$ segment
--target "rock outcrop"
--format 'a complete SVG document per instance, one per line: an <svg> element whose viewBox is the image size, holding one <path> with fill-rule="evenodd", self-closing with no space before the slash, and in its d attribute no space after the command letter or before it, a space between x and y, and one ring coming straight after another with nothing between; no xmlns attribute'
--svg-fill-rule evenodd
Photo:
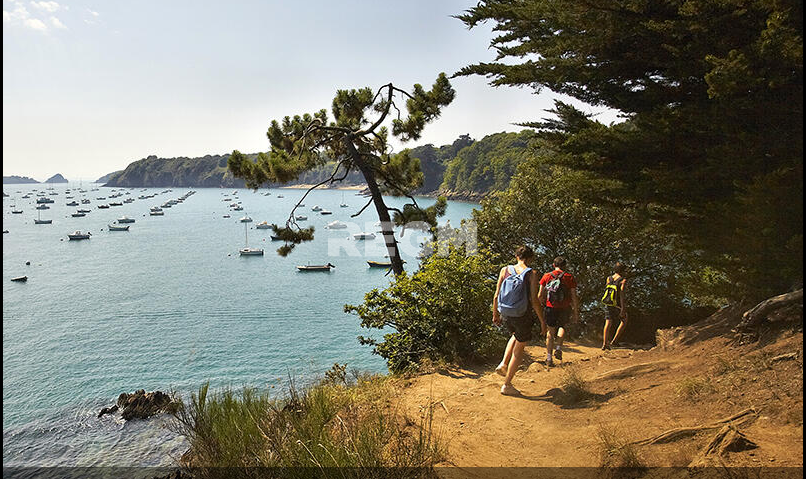
<svg viewBox="0 0 806 479"><path fill-rule="evenodd" d="M39 183L38 181L32 178L21 176L11 175L13 176L3 176L3 184L22 184Z"/></svg>
<svg viewBox="0 0 806 479"><path fill-rule="evenodd" d="M61 174L56 174L45 181L45 183L68 183L68 180L64 178Z"/></svg>
<svg viewBox="0 0 806 479"><path fill-rule="evenodd" d="M175 412L178 406L178 402L170 395L160 391L146 392L143 388L130 394L128 393L123 393L118 397L117 404L107 408L103 408L99 413L97 417L116 412L120 409L122 418L126 420L135 419L145 419L156 414L166 412Z"/></svg>

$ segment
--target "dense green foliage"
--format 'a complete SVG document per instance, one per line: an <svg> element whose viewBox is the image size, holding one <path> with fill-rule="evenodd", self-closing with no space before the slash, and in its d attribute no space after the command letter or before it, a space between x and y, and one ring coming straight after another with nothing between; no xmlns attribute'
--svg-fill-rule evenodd
<svg viewBox="0 0 806 479"><path fill-rule="evenodd" d="M494 86L545 87L591 104L613 108L625 114L625 122L608 126L595 121L567 104L557 102L556 119L530 123L555 153L552 161L617 182L598 194L603 203L622 202L626 205L653 205L653 213L669 231L685 234L691 251L702 251L701 261L722 272L730 285L729 295L757 297L780 292L802 280L802 13L802 2L791 0L666 0L662 2L538 0L485 0L458 17L471 27L490 20L498 35L491 41L499 56L494 62L470 65L459 73L486 75ZM776 190L763 190L762 185L776 185Z"/></svg>
<svg viewBox="0 0 806 479"><path fill-rule="evenodd" d="M489 357L500 352L501 336L492 325L490 305L495 286L496 271L483 255L466 256L461 248L454 248L448 254L432 255L424 260L419 270L411 275L401 275L385 290L376 289L366 294L364 303L358 306L348 305L344 310L360 316L362 327L385 330L383 341L377 341L370 338L359 338L362 343L374 346L374 352L386 359L389 369L394 372L416 370L424 361L439 362L445 361L461 363Z"/></svg>
<svg viewBox="0 0 806 479"><path fill-rule="evenodd" d="M413 421L384 406L393 399L394 386L388 378L364 376L349 382L342 367L336 365L327 379L301 390L292 384L286 398L276 399L269 393L246 388L239 394L227 389L213 394L205 384L187 401L182 402L176 416L175 429L189 440L188 458L193 478L222 478L271 477L297 478L306 477L362 478L367 477L414 477L412 469L425 474L441 457L431 426L432 413L428 410L423 417Z"/></svg>
<svg viewBox="0 0 806 479"><path fill-rule="evenodd" d="M236 178L228 171L226 166L229 155L209 155L197 158L180 157L167 159L152 156L130 163L126 169L110 178L106 185L113 187L160 187L183 186L210 187L244 187L244 182ZM253 159L257 155L248 155Z"/></svg>
<svg viewBox="0 0 806 479"><path fill-rule="evenodd" d="M395 224L435 217L436 208L423 212L413 200L412 207L401 209L387 207L382 195L408 196L423 184L423 174L418 160L410 156L408 150L393 155L388 142L389 134L404 142L418 139L427 123L439 117L442 109L453 101L455 94L446 75L442 72L428 92L419 84L415 84L410 92L401 89L390 83L382 86L377 91L367 88L337 91L331 105L332 121L324 109L312 114L305 114L272 121L267 133L271 148L269 152L259 154L256 161L252 161L235 149L227 162L229 170L237 177L244 179L249 187L256 189L267 182L284 183L298 179L303 173L323 167L331 158L337 161L330 176L314 187L345 180L351 172L358 171L366 183L381 224L386 245L394 274L403 273L403 264L391 224L390 211L395 211ZM293 208L285 227L288 231L285 237L294 239L277 252L287 254L299 242L312 240L313 236L301 230L294 220ZM401 97L405 102L406 117L396 103ZM389 115L394 110L398 115ZM417 213L411 218L409 213Z"/></svg>
<svg viewBox="0 0 806 479"><path fill-rule="evenodd" d="M517 165L524 161L531 153L530 143L534 136L534 131L524 130L519 133L498 133L488 136L457 152L456 156L448 163L441 187L442 191L464 192L475 194L481 194L491 191L505 190L515 172Z"/></svg>

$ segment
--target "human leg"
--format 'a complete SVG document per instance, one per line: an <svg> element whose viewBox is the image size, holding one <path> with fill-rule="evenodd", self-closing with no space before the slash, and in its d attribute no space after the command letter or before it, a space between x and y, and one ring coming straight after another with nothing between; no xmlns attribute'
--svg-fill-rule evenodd
<svg viewBox="0 0 806 479"><path fill-rule="evenodd" d="M516 342L516 337L515 339L514 333L510 338L505 349L504 354L502 361L498 366L495 371L501 376L505 376L513 353L513 348Z"/></svg>
<svg viewBox="0 0 806 479"><path fill-rule="evenodd" d="M615 344L621 336L623 333L626 326L627 321L627 317L623 317L618 327L611 343L611 344Z"/></svg>
<svg viewBox="0 0 806 479"><path fill-rule="evenodd" d="M512 358L509 363L506 377L505 382L505 386L507 385L511 386L511 382L520 366L523 356L526 342L521 342L516 340L513 349L512 354Z"/></svg>
<svg viewBox="0 0 806 479"><path fill-rule="evenodd" d="M612 325L612 320L608 318L605 321L604 329L603 334L603 339L602 348L603 350L607 348L608 344L608 339Z"/></svg>

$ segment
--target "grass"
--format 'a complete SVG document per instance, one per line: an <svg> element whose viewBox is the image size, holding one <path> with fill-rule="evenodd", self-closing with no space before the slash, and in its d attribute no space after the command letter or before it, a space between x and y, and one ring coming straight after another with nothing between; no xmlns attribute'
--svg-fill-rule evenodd
<svg viewBox="0 0 806 479"><path fill-rule="evenodd" d="M380 376L358 376L349 381L343 368L334 368L332 374L311 387L299 388L291 382L285 397L278 399L267 393L247 387L237 393L229 388L212 393L206 383L176 413L175 429L189 439L190 447L187 455L192 477L335 477L415 477L426 474L442 457L441 448L432 427L433 413L429 408L415 421L397 412L393 406L394 388L391 379Z"/></svg>
<svg viewBox="0 0 806 479"><path fill-rule="evenodd" d="M574 403L587 399L592 396L585 381L582 377L579 370L576 366L570 366L565 368L564 368L561 380L561 387L565 395L569 402Z"/></svg>
<svg viewBox="0 0 806 479"><path fill-rule="evenodd" d="M690 400L694 400L702 395L713 392L716 390L709 379L701 377L686 377L677 382L675 386L676 393L680 396Z"/></svg>
<svg viewBox="0 0 806 479"><path fill-rule="evenodd" d="M599 442L599 467L608 470L609 476L622 478L641 477L647 468L638 453L637 447L624 438L617 429L601 424L597 431L597 438Z"/></svg>

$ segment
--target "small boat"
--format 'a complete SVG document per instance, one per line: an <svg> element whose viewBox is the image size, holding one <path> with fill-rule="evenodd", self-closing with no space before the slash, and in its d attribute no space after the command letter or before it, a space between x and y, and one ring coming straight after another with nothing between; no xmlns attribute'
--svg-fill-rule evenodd
<svg viewBox="0 0 806 479"><path fill-rule="evenodd" d="M222 218L230 218L232 217L228 214L226 214L222 216L224 217Z"/></svg>
<svg viewBox="0 0 806 479"><path fill-rule="evenodd" d="M284 196L279 194L275 197L280 198L284 198Z"/></svg>
<svg viewBox="0 0 806 479"><path fill-rule="evenodd" d="M11 278L11 281L18 282L26 282L28 278L26 277L28 276L21 276L17 277Z"/></svg>
<svg viewBox="0 0 806 479"><path fill-rule="evenodd" d="M14 214L21 214L24 212L21 210L12 210L11 213Z"/></svg>
<svg viewBox="0 0 806 479"><path fill-rule="evenodd" d="M237 206L233 208L233 211L241 211L244 209L240 206Z"/></svg>
<svg viewBox="0 0 806 479"><path fill-rule="evenodd" d="M303 203L301 203L296 206L300 207L304 207L306 205Z"/></svg>
<svg viewBox="0 0 806 479"><path fill-rule="evenodd" d="M81 202L81 204L89 204L92 202L88 199L82 199Z"/></svg>
<svg viewBox="0 0 806 479"><path fill-rule="evenodd" d="M270 229L271 227L271 225L266 222L268 221L263 221L255 226L256 229Z"/></svg>
<svg viewBox="0 0 806 479"><path fill-rule="evenodd" d="M333 214L332 211L322 209L320 212L321 215L329 215Z"/></svg>
<svg viewBox="0 0 806 479"><path fill-rule="evenodd" d="M264 255L264 250L260 248L248 247L248 229L246 224L244 224L245 234L245 247L239 250L239 254L243 256L260 255ZM251 221L251 219L248 220Z"/></svg>
<svg viewBox="0 0 806 479"><path fill-rule="evenodd" d="M78 206L79 204L79 203L75 201L71 201L67 203L66 202L66 206Z"/></svg>
<svg viewBox="0 0 806 479"><path fill-rule="evenodd" d="M349 207L349 205L345 203L344 198L344 193L342 193L342 201L340 205L340 207L345 208L345 207Z"/></svg>
<svg viewBox="0 0 806 479"><path fill-rule="evenodd" d="M299 221L304 221L308 219L308 217L304 215L298 215L294 218Z"/></svg>
<svg viewBox="0 0 806 479"><path fill-rule="evenodd" d="M151 207L150 210L152 212L162 211L162 208L161 208L157 206L153 206L155 207Z"/></svg>
<svg viewBox="0 0 806 479"><path fill-rule="evenodd" d="M34 220L34 224L52 224L52 219L44 219L46 220L41 219L41 212L42 211L38 212L38 218Z"/></svg>
<svg viewBox="0 0 806 479"><path fill-rule="evenodd" d="M77 212L80 213L89 213L92 211L88 209L77 209Z"/></svg>
<svg viewBox="0 0 806 479"><path fill-rule="evenodd" d="M158 211L151 211L148 213L152 216L160 216L164 215L164 211L160 210L156 210Z"/></svg>
<svg viewBox="0 0 806 479"><path fill-rule="evenodd" d="M242 217L238 220L241 221L239 222L246 223L254 221L247 215L247 216Z"/></svg>
<svg viewBox="0 0 806 479"><path fill-rule="evenodd" d="M316 212L321 211L322 211L322 208L318 205L316 205L312 207L311 210Z"/></svg>
<svg viewBox="0 0 806 479"><path fill-rule="evenodd" d="M359 233L353 234L353 239L358 240L362 240L373 239L377 238L375 234L371 232L361 232L363 233Z"/></svg>
<svg viewBox="0 0 806 479"><path fill-rule="evenodd" d="M128 203L127 204L131 203L135 201L133 198L126 198L128 199L124 200L124 203Z"/></svg>
<svg viewBox="0 0 806 479"><path fill-rule="evenodd" d="M297 268L300 271L330 271L330 269L336 267L330 263L324 265L298 265Z"/></svg>
<svg viewBox="0 0 806 479"><path fill-rule="evenodd" d="M121 202L111 202L110 201L109 206L121 206L124 204Z"/></svg>
<svg viewBox="0 0 806 479"><path fill-rule="evenodd" d="M79 240L90 239L91 233L87 232L88 233L81 233L80 231L76 231L72 234L68 234L69 241L70 240Z"/></svg>
<svg viewBox="0 0 806 479"><path fill-rule="evenodd" d="M35 207L37 208L35 209L40 210L45 210L50 209L50 207L44 204L41 204Z"/></svg>
<svg viewBox="0 0 806 479"><path fill-rule="evenodd" d="M41 197L36 200L36 202L37 204L54 203L54 200L51 199L46 197Z"/></svg>
<svg viewBox="0 0 806 479"><path fill-rule="evenodd" d="M86 215L86 213L81 212L71 213L72 218L73 217L85 217Z"/></svg>
<svg viewBox="0 0 806 479"><path fill-rule="evenodd" d="M282 241L283 239L281 237L274 235L270 235L271 240L274 241Z"/></svg>
<svg viewBox="0 0 806 479"><path fill-rule="evenodd" d="M391 268L392 264L391 262L368 261L367 261L367 264L372 268Z"/></svg>
<svg viewBox="0 0 806 479"><path fill-rule="evenodd" d="M347 224L340 221L334 221L325 226L326 229L345 229L349 226Z"/></svg>
<svg viewBox="0 0 806 479"><path fill-rule="evenodd" d="M117 219L117 223L121 224L124 223L134 223L135 221L135 219L127 217L128 216L123 216Z"/></svg>
<svg viewBox="0 0 806 479"><path fill-rule="evenodd" d="M100 204L102 205L98 205L97 208L102 209L108 209L111 207L107 204Z"/></svg>
<svg viewBox="0 0 806 479"><path fill-rule="evenodd" d="M124 225L126 226L112 224L108 224L108 227L109 231L129 231L130 225Z"/></svg>

